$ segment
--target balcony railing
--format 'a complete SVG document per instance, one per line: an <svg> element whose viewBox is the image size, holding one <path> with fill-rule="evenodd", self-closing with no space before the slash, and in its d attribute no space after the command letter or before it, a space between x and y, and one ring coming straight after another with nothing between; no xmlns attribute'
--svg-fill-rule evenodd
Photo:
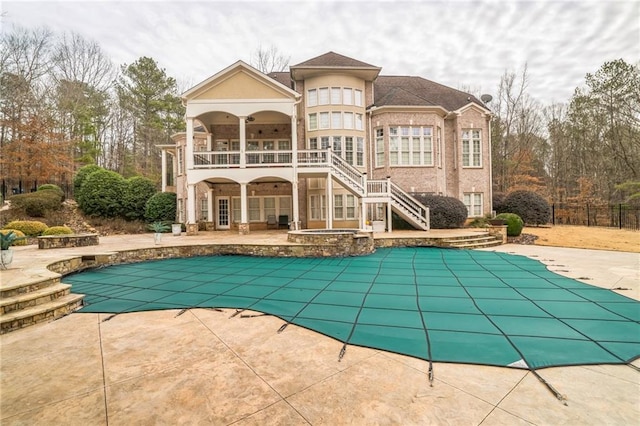
<svg viewBox="0 0 640 426"><path fill-rule="evenodd" d="M194 154L194 168L202 169L213 168L219 168L240 167L241 163L241 153L238 151L201 151ZM245 154L245 167L271 167L275 166L282 167L292 167L293 151L250 151Z"/></svg>

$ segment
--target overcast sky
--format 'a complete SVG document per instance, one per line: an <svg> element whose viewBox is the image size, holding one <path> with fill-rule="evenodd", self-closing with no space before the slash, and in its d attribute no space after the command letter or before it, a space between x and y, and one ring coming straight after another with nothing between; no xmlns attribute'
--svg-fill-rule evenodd
<svg viewBox="0 0 640 426"><path fill-rule="evenodd" d="M29 28L46 26L57 33L72 31L96 41L117 65L132 63L142 56L152 57L172 76L184 84L194 85L240 59L250 63L252 54L260 46L274 45L295 64L332 51L381 67L383 75L410 75L419 76L456 88L471 89L475 94L484 93L496 94L501 75L507 70L520 71L527 62L530 80L528 93L545 104L568 101L576 87L584 84L585 73L595 73L605 61L621 58L633 64L640 60L640 1L585 0L581 1L376 1L212 1L52 1L41 2L1 0L2 31L10 31L14 24Z"/></svg>

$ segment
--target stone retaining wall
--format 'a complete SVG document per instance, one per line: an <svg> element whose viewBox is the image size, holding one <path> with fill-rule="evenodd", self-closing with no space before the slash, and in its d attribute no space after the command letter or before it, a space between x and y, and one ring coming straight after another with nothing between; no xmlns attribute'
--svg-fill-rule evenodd
<svg viewBox="0 0 640 426"><path fill-rule="evenodd" d="M37 238L38 242L38 249L48 249L65 248L91 246L100 244L98 234L73 234L71 235L61 235L41 236Z"/></svg>

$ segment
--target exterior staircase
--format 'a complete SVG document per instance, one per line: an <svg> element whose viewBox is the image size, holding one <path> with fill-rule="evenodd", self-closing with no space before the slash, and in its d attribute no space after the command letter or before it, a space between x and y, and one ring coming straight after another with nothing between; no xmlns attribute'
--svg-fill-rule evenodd
<svg viewBox="0 0 640 426"><path fill-rule="evenodd" d="M429 209L397 185L392 183L390 179L382 180L367 180L366 175L362 173L339 156L329 153L330 157L331 175L337 179L345 188L366 202L391 202L392 210L409 223L418 228L424 230L429 230Z"/></svg>
<svg viewBox="0 0 640 426"><path fill-rule="evenodd" d="M22 328L42 322L54 320L70 313L81 307L84 295L70 294L71 286L60 282L60 277L47 278L35 283L33 281L7 286L3 285L0 291L0 335Z"/></svg>

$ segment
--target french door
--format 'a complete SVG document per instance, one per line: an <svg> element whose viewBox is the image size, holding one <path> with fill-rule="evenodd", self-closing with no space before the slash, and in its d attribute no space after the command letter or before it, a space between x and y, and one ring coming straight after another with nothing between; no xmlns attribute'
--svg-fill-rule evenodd
<svg viewBox="0 0 640 426"><path fill-rule="evenodd" d="M217 229L230 229L230 197L217 197Z"/></svg>

